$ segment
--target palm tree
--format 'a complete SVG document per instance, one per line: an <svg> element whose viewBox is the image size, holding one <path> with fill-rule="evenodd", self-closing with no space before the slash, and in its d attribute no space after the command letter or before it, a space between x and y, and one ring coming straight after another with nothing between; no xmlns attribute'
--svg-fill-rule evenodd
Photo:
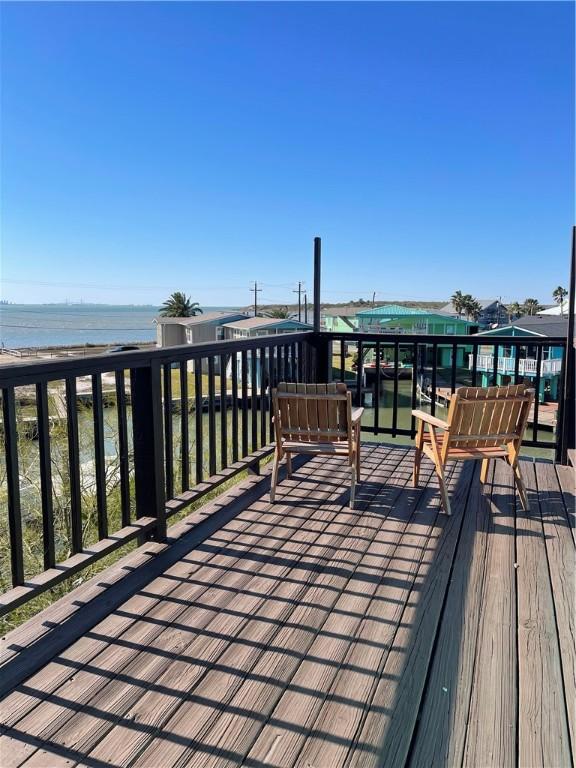
<svg viewBox="0 0 576 768"><path fill-rule="evenodd" d="M459 317L460 317L464 309L463 300L464 302L465 297L459 289L453 294L451 298L451 302L455 311L457 312Z"/></svg>
<svg viewBox="0 0 576 768"><path fill-rule="evenodd" d="M165 301L160 309L160 315L164 317L193 317L203 312L198 303L199 302L191 302L184 292L175 292Z"/></svg>
<svg viewBox="0 0 576 768"><path fill-rule="evenodd" d="M464 308L468 320L472 320L477 321L482 311L482 306L478 300L470 296L471 297L466 297L466 300Z"/></svg>
<svg viewBox="0 0 576 768"><path fill-rule="evenodd" d="M564 318L564 313L563 308L564 300L568 293L567 289L559 286L553 291L552 295L556 303L560 305L561 315Z"/></svg>
<svg viewBox="0 0 576 768"><path fill-rule="evenodd" d="M287 306L281 307L275 308L265 312L264 316L268 318L287 319L291 316Z"/></svg>
<svg viewBox="0 0 576 768"><path fill-rule="evenodd" d="M530 316L536 315L542 308L537 299L531 298L527 298L523 304L523 309L524 313Z"/></svg>
<svg viewBox="0 0 576 768"><path fill-rule="evenodd" d="M508 313L509 318L509 322L512 322L512 319L522 316L523 312L523 307L516 301L506 306L506 309Z"/></svg>

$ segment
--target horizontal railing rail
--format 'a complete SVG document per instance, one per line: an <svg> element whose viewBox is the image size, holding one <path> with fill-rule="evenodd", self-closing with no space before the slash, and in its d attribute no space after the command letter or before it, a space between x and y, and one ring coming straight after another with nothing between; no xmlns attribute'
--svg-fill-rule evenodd
<svg viewBox="0 0 576 768"><path fill-rule="evenodd" d="M242 471L259 471L259 462L272 450L271 389L281 380L298 382L317 379L315 336L309 332L99 355L84 358L16 364L0 369L2 416L0 426L5 448L0 487L2 507L0 536L9 539L10 562L3 565L0 614L6 613L89 566L135 538L165 539L168 519Z"/></svg>

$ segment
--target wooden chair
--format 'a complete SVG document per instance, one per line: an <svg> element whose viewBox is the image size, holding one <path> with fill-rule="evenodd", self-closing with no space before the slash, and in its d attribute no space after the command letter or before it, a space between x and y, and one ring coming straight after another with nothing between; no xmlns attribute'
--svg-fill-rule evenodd
<svg viewBox="0 0 576 768"><path fill-rule="evenodd" d="M480 477L481 482L486 482L490 459L504 458L513 469L515 481L524 509L529 510L527 496L518 461L520 449L529 414L534 398L534 391L525 384L499 387L461 387L451 396L447 419L444 421L419 410L411 411L418 421L413 477L413 484L417 487L422 452L434 462L439 481L443 508L448 515L451 511L443 472L448 461L455 460L482 460L482 465Z"/></svg>
<svg viewBox="0 0 576 768"><path fill-rule="evenodd" d="M356 481L360 479L360 421L363 408L352 408L351 394L343 383L321 384L294 384L281 382L272 392L273 402L273 417L276 441L270 497L270 502L274 501L280 461L286 456L287 474L291 476L291 454L344 456L348 457L351 479L350 507L354 505Z"/></svg>

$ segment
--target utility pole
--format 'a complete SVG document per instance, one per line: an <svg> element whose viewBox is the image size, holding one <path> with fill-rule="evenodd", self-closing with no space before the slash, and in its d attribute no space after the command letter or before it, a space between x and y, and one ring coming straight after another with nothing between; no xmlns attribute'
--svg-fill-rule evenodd
<svg viewBox="0 0 576 768"><path fill-rule="evenodd" d="M375 300L376 292L373 292L372 299L372 308L374 308L375 304Z"/></svg>
<svg viewBox="0 0 576 768"><path fill-rule="evenodd" d="M308 308L307 295L305 292L304 297L304 322L308 324Z"/></svg>
<svg viewBox="0 0 576 768"><path fill-rule="evenodd" d="M301 302L302 288L302 283L300 280L298 283L298 289L292 291L293 293L297 293L298 295L298 319L300 323L302 319L301 315L303 313L301 312L302 308Z"/></svg>
<svg viewBox="0 0 576 768"><path fill-rule="evenodd" d="M259 289L258 286L257 281L254 281L254 286L249 290L254 293L254 315L256 318L257 314L258 307L257 298L257 294L263 290Z"/></svg>

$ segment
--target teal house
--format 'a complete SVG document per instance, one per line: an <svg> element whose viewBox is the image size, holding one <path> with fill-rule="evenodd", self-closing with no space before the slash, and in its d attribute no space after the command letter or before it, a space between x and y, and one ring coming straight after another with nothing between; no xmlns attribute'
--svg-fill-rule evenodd
<svg viewBox="0 0 576 768"><path fill-rule="evenodd" d="M391 304L359 311L356 315L359 332L396 335L441 335L445 336L468 335L477 331L477 324L439 312ZM445 345L439 344L437 351L437 364L441 366L450 366L452 362L452 345ZM465 357L467 350L460 346L457 350L457 358L456 365L461 366L465 364Z"/></svg>
<svg viewBox="0 0 576 768"><path fill-rule="evenodd" d="M321 310L321 322L323 330L336 333L350 333L356 331L358 327L358 321L356 315L358 311L357 307L342 306L340 307L327 307Z"/></svg>
<svg viewBox="0 0 576 768"><path fill-rule="evenodd" d="M480 386L505 385L513 381L517 364L520 378L527 383L535 386L538 367L536 347L530 344L530 339L546 337L567 337L567 319L554 316L541 317L533 316L522 318L511 324L477 334L486 338L487 344L479 348L476 369L482 380L478 382ZM558 346L551 345L543 348L540 366L540 378L538 396L540 402L557 402L561 379L563 349ZM496 379L494 383L494 359L495 351L494 344L499 336L517 337L525 339L526 343L518 350L510 345L502 344L497 346ZM468 366L472 370L474 356L470 355ZM515 360L518 353L519 361Z"/></svg>

